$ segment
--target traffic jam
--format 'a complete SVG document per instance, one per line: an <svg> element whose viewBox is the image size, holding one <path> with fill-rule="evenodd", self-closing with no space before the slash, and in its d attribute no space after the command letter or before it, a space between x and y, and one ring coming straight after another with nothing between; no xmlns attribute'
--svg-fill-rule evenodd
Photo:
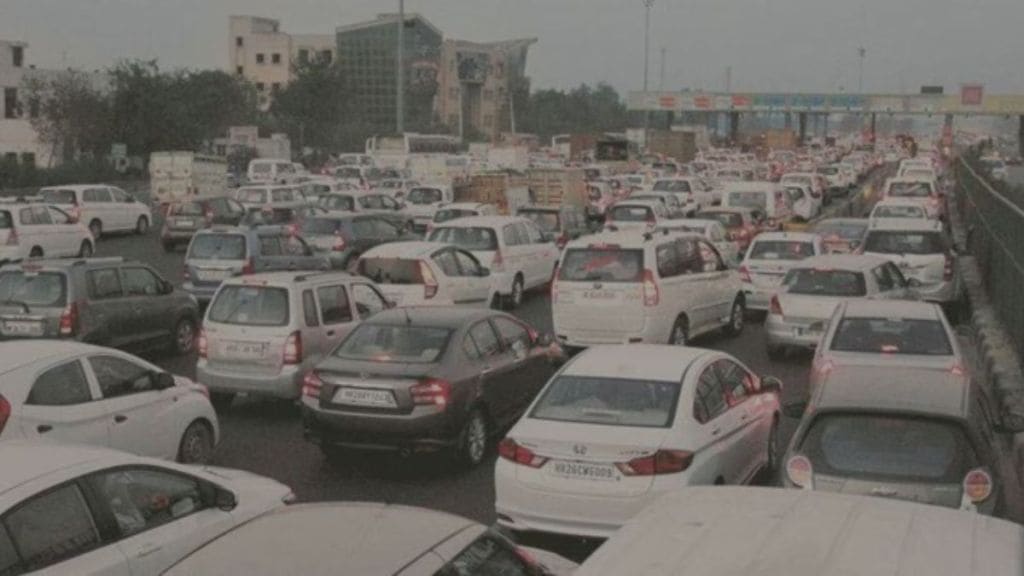
<svg viewBox="0 0 1024 576"><path fill-rule="evenodd" d="M947 159L925 141L914 151L895 138L863 143L858 134L791 149L701 148L688 162L632 148L613 159L567 155L555 145L531 153L521 170L498 170L483 160L450 153L399 162L366 154L342 154L312 171L290 161L255 159L235 187L199 194L160 163L201 160L190 153L153 154L150 185L139 193L104 184L53 186L0 205L0 574L435 574L439 575L656 574L755 574L758 566L792 563L800 574L859 574L872 555L900 555L905 573L934 573L935 562L964 567L963 574L1022 574L1020 469L1007 441L1017 430L1000 420L990 389L974 377L963 330L965 290L946 206L954 189ZM318 459L376 483L377 470L425 460L442 471L403 476L394 491L450 484L453 494L407 506L382 487L357 505L322 498L312 506L313 482L287 483L294 466L286 457L256 471L231 453L237 441L268 442L269 419L287 421L292 452L317 451ZM481 485L486 505L470 519L455 502ZM807 381L805 390L754 367L769 364ZM678 548L683 532L702 545ZM131 244L142 257L119 256Z"/></svg>

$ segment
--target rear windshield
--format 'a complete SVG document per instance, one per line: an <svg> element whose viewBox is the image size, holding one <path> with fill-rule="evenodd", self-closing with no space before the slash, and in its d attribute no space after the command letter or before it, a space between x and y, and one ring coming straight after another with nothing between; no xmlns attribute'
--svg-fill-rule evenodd
<svg viewBox="0 0 1024 576"><path fill-rule="evenodd" d="M239 190L237 193L236 200L243 203L267 203L267 192L264 190Z"/></svg>
<svg viewBox="0 0 1024 576"><path fill-rule="evenodd" d="M866 288L863 274L859 272L836 270L804 269L796 269L790 271L785 278L783 284L788 287L787 292L793 294L817 295L822 296L834 296L857 297L866 295Z"/></svg>
<svg viewBox="0 0 1024 576"><path fill-rule="evenodd" d="M288 291L282 288L259 286L243 286L233 285L223 287L217 294L210 306L208 319L218 323L253 326L283 326L289 323Z"/></svg>
<svg viewBox="0 0 1024 576"><path fill-rule="evenodd" d="M971 444L961 428L954 423L934 419L901 417L876 414L827 414L818 417L811 426L799 450L810 458L816 474L917 481L960 483L967 472L976 466L977 459Z"/></svg>
<svg viewBox="0 0 1024 576"><path fill-rule="evenodd" d="M438 223L442 223L459 218L477 215L476 211L459 209L441 209L436 212L434 217L433 222Z"/></svg>
<svg viewBox="0 0 1024 576"><path fill-rule="evenodd" d="M813 255L813 244L809 242L785 240L763 240L754 242L748 257L752 259L777 260L802 260Z"/></svg>
<svg viewBox="0 0 1024 576"><path fill-rule="evenodd" d="M941 321L930 319L868 318L844 318L838 326L831 344L831 350L841 351L940 356L949 356L953 354L952 345Z"/></svg>
<svg viewBox="0 0 1024 576"><path fill-rule="evenodd" d="M762 210L766 208L768 195L762 192L729 192L727 201L729 206L742 207L758 208Z"/></svg>
<svg viewBox="0 0 1024 576"><path fill-rule="evenodd" d="M420 270L420 261L411 259L363 257L359 261L359 274L374 280L377 284L390 284L411 285L422 284L423 280Z"/></svg>
<svg viewBox="0 0 1024 576"><path fill-rule="evenodd" d="M623 250L615 249L570 248L566 250L559 271L559 279L567 281L596 282L640 282L642 278L643 264L643 251L638 249Z"/></svg>
<svg viewBox="0 0 1024 576"><path fill-rule="evenodd" d="M41 194L43 202L51 204L75 204L75 195L73 191L66 189L52 189L50 190L42 190Z"/></svg>
<svg viewBox="0 0 1024 576"><path fill-rule="evenodd" d="M934 172L930 170L926 169L914 170L913 169L904 171L903 176L911 177L915 177L930 178L934 176Z"/></svg>
<svg viewBox="0 0 1024 576"><path fill-rule="evenodd" d="M534 222L538 227L547 232L557 232L560 227L560 218L558 212L525 209L521 209L517 214Z"/></svg>
<svg viewBox="0 0 1024 576"><path fill-rule="evenodd" d="M251 171L254 173L270 173L273 165L266 163L255 163L250 166Z"/></svg>
<svg viewBox="0 0 1024 576"><path fill-rule="evenodd" d="M549 384L538 401L530 416L536 419L593 424L636 427L668 427L672 424L681 384L674 382L576 376L559 376Z"/></svg>
<svg viewBox="0 0 1024 576"><path fill-rule="evenodd" d="M862 238L867 227L866 223L861 224L853 223L827 222L823 222L815 227L814 231L820 235L825 236L837 236L845 240L857 240Z"/></svg>
<svg viewBox="0 0 1024 576"><path fill-rule="evenodd" d="M659 180L653 185L653 190L657 191L678 192L690 193L691 189L689 182L684 180Z"/></svg>
<svg viewBox="0 0 1024 576"><path fill-rule="evenodd" d="M329 235L334 234L340 227L340 221L326 218L308 218L303 220L301 227L301 236Z"/></svg>
<svg viewBox="0 0 1024 576"><path fill-rule="evenodd" d="M443 197L441 191L433 188L413 188L406 197L408 203L420 205L427 205L442 201Z"/></svg>
<svg viewBox="0 0 1024 576"><path fill-rule="evenodd" d="M819 174L828 175L835 175L839 173L839 167L826 166L828 167L819 167L816 172Z"/></svg>
<svg viewBox="0 0 1024 576"><path fill-rule="evenodd" d="M878 205L871 214L874 218L925 218L926 214L921 206L913 205Z"/></svg>
<svg viewBox="0 0 1024 576"><path fill-rule="evenodd" d="M239 234L201 234L194 237L190 245L186 259L197 260L243 260L246 256L246 246L245 237Z"/></svg>
<svg viewBox="0 0 1024 576"><path fill-rule="evenodd" d="M481 227L442 227L433 229L428 239L429 241L453 244L470 251L494 251L498 249L497 239L493 229Z"/></svg>
<svg viewBox="0 0 1024 576"><path fill-rule="evenodd" d="M344 341L333 354L336 358L387 363L432 363L437 361L446 349L453 330L444 328L407 325L391 325L364 323L357 327Z"/></svg>
<svg viewBox="0 0 1024 576"><path fill-rule="evenodd" d="M13 225L12 216L10 212L3 209L0 213L0 229L11 229Z"/></svg>
<svg viewBox="0 0 1024 576"><path fill-rule="evenodd" d="M907 254L920 255L945 253L946 249L945 240L940 232L887 231L876 231L869 231L864 244L864 250L871 253L892 254Z"/></svg>
<svg viewBox="0 0 1024 576"><path fill-rule="evenodd" d="M888 195L892 197L927 197L931 195L931 188L930 184L922 182L892 182L889 187L888 191Z"/></svg>
<svg viewBox="0 0 1024 576"><path fill-rule="evenodd" d="M342 167L340 168L336 168L334 173L336 178L355 179L361 179L361 173L359 168L353 167Z"/></svg>
<svg viewBox="0 0 1024 576"><path fill-rule="evenodd" d="M170 209L170 214L182 216L203 216L204 214L203 208L201 204L197 202L190 202L186 203L172 205Z"/></svg>
<svg viewBox="0 0 1024 576"><path fill-rule="evenodd" d="M742 215L736 213L722 212L701 212L696 216L701 219L711 219L716 220L727 228L739 228L743 226L743 220Z"/></svg>
<svg viewBox="0 0 1024 576"><path fill-rule="evenodd" d="M353 197L348 195L332 195L321 198L320 203L321 206L330 210L341 211L354 211L355 202Z"/></svg>
<svg viewBox="0 0 1024 576"><path fill-rule="evenodd" d="M608 215L611 220L623 222L640 222L649 220L654 218L653 210L649 207L645 206L614 206L608 211Z"/></svg>
<svg viewBox="0 0 1024 576"><path fill-rule="evenodd" d="M42 272L37 274L14 270L10 271L0 272L0 307L13 305L18 306L23 304L28 306L57 307L66 305L66 278L64 274L53 272Z"/></svg>

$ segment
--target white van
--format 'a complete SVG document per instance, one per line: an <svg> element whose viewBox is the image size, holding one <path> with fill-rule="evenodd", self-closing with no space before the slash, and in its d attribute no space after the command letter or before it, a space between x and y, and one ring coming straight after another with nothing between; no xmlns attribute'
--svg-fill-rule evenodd
<svg viewBox="0 0 1024 576"><path fill-rule="evenodd" d="M150 207L119 188L103 184L46 187L39 191L44 203L53 205L88 227L94 239L98 239L103 233L133 231L141 235L147 233L152 222L152 215Z"/></svg>
<svg viewBox="0 0 1024 576"><path fill-rule="evenodd" d="M247 169L247 178L250 183L272 183L283 184L290 183L296 180L300 175L295 166L291 161L283 159L265 159L261 158L251 160Z"/></svg>
<svg viewBox="0 0 1024 576"><path fill-rule="evenodd" d="M764 218L764 229L769 230L773 229L781 230L784 223L790 220L794 214L792 200L781 185L770 182L726 182L724 188L722 200L722 207L735 207L748 208L761 213Z"/></svg>
<svg viewBox="0 0 1024 576"><path fill-rule="evenodd" d="M89 257L94 253L94 241L88 228L63 211L50 205L0 202L0 262L4 263L32 258Z"/></svg>

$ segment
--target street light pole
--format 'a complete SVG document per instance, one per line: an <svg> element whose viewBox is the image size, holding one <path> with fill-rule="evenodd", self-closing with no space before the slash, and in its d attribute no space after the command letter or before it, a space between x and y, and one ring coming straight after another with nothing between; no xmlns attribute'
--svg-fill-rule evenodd
<svg viewBox="0 0 1024 576"><path fill-rule="evenodd" d="M643 0L645 11L644 51L643 89L645 93L648 91L649 67L649 40L650 18L650 12L655 0ZM644 137L646 146L647 134L649 126L650 112L645 110L644 113Z"/></svg>
<svg viewBox="0 0 1024 576"><path fill-rule="evenodd" d="M866 50L863 46L858 48L859 63L858 86L858 92L863 94L863 83L864 61L866 54Z"/></svg>
<svg viewBox="0 0 1024 576"><path fill-rule="evenodd" d="M397 36L397 49L396 90L396 127L398 136L404 134L404 24L404 0L399 0L399 12Z"/></svg>

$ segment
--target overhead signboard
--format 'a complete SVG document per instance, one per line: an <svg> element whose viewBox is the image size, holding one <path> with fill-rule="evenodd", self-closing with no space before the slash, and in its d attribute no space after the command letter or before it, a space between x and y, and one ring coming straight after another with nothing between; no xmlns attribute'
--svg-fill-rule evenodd
<svg viewBox="0 0 1024 576"><path fill-rule="evenodd" d="M966 84L961 86L961 105L966 106L980 106L983 104L984 94L984 90L983 85L977 84Z"/></svg>
<svg viewBox="0 0 1024 576"><path fill-rule="evenodd" d="M939 114L1024 115L1024 95L985 95L983 85L963 85L960 93L952 95L932 94L896 94L862 95L858 94L752 93L632 92L627 99L629 110L703 112L760 112L865 113L930 115Z"/></svg>
<svg viewBox="0 0 1024 576"><path fill-rule="evenodd" d="M945 92L943 86L922 86L919 92L923 95L941 95Z"/></svg>

